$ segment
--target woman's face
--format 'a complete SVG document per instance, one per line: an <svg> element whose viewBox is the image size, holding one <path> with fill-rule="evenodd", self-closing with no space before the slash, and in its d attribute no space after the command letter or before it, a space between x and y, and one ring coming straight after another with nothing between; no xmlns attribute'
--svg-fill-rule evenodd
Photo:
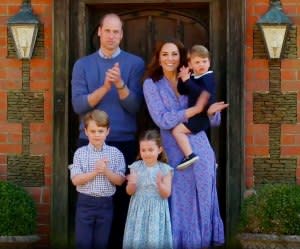
<svg viewBox="0 0 300 249"><path fill-rule="evenodd" d="M180 61L180 54L177 46L173 43L167 43L162 46L159 56L159 61L164 73L171 72L177 72L177 68L179 67Z"/></svg>

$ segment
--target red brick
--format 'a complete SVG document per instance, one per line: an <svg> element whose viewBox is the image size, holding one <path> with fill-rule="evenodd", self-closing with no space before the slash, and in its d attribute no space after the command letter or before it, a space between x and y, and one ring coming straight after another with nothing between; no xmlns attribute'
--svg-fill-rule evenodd
<svg viewBox="0 0 300 249"><path fill-rule="evenodd" d="M21 154L22 150L22 145L20 144L0 144L0 149L1 153L10 154Z"/></svg>
<svg viewBox="0 0 300 249"><path fill-rule="evenodd" d="M5 165L1 165L0 163L0 175L3 176L7 174L7 166Z"/></svg>
<svg viewBox="0 0 300 249"><path fill-rule="evenodd" d="M283 157L286 156L299 156L300 154L300 147L298 146L281 146L281 154Z"/></svg>
<svg viewBox="0 0 300 249"><path fill-rule="evenodd" d="M294 145L295 143L295 136L293 135L286 135L282 134L281 137L281 144L284 145Z"/></svg>
<svg viewBox="0 0 300 249"><path fill-rule="evenodd" d="M287 124L283 124L281 127L281 129L282 133L287 134L296 134L296 135L300 133L300 127L299 123L298 125L294 125L290 124L292 125Z"/></svg>
<svg viewBox="0 0 300 249"><path fill-rule="evenodd" d="M35 155L42 155L46 153L52 149L52 144L45 144L42 146L39 144L31 144L30 149L31 149L31 153Z"/></svg>
<svg viewBox="0 0 300 249"><path fill-rule="evenodd" d="M33 123L31 124L30 125L30 130L32 133L35 132L41 132L47 130L51 129L50 128L49 124L41 123Z"/></svg>
<svg viewBox="0 0 300 249"><path fill-rule="evenodd" d="M300 88L300 82L298 81L282 81L281 84L281 89L282 93L291 92L298 92Z"/></svg>
<svg viewBox="0 0 300 249"><path fill-rule="evenodd" d="M28 192L29 192L36 202L36 203L40 203L41 201L41 193L42 191L40 187L28 187L26 188Z"/></svg>
<svg viewBox="0 0 300 249"><path fill-rule="evenodd" d="M7 163L7 159L6 155L0 154L0 165L6 165Z"/></svg>
<svg viewBox="0 0 300 249"><path fill-rule="evenodd" d="M31 143L34 144L46 144L44 143L48 144L52 141L51 139L51 135L48 133L42 132L38 132L40 133L34 132L36 133L31 133Z"/></svg>
<svg viewBox="0 0 300 249"><path fill-rule="evenodd" d="M13 16L17 14L18 13L19 13L21 5L8 5L7 8L7 12L8 16Z"/></svg>
<svg viewBox="0 0 300 249"><path fill-rule="evenodd" d="M41 202L44 203L49 203L50 201L51 193L49 188L48 187L44 187L41 194L42 194L41 197Z"/></svg>
<svg viewBox="0 0 300 249"><path fill-rule="evenodd" d="M288 13L288 16L296 16L297 14L297 9L296 5L285 5L287 4L281 6L283 6L283 12Z"/></svg>
<svg viewBox="0 0 300 249"><path fill-rule="evenodd" d="M300 62L299 60L291 59L285 59L281 61L282 68L294 69L299 70L300 66Z"/></svg>
<svg viewBox="0 0 300 249"><path fill-rule="evenodd" d="M41 203L37 203L36 206L37 206L37 210L39 214L48 215L49 217L50 213L50 206L49 204Z"/></svg>
<svg viewBox="0 0 300 249"><path fill-rule="evenodd" d="M247 154L255 156L268 156L269 154L269 147L267 146L247 146L246 149L246 154Z"/></svg>
<svg viewBox="0 0 300 249"><path fill-rule="evenodd" d="M45 186L47 187L51 187L52 182L52 178L51 175L45 175ZM49 199L48 202L50 200L50 196L49 195Z"/></svg>
<svg viewBox="0 0 300 249"><path fill-rule="evenodd" d="M252 188L254 185L254 181L253 177L247 177L246 180L246 188Z"/></svg>
<svg viewBox="0 0 300 249"><path fill-rule="evenodd" d="M22 0L1 0L1 4L4 5L4 4L11 5L15 4L17 6L21 6L22 2Z"/></svg>
<svg viewBox="0 0 300 249"><path fill-rule="evenodd" d="M49 234L50 230L49 224L42 224L44 225L38 224L38 228L36 229L38 229L38 233L41 234Z"/></svg>
<svg viewBox="0 0 300 249"><path fill-rule="evenodd" d="M48 225L49 223L49 215L40 214L39 212L37 219L38 223L38 224L43 225Z"/></svg>
<svg viewBox="0 0 300 249"><path fill-rule="evenodd" d="M0 144L6 144L8 139L7 138L7 134L1 134L0 132Z"/></svg>
<svg viewBox="0 0 300 249"><path fill-rule="evenodd" d="M268 146L269 144L269 135L268 133L256 132L254 136L254 140L253 144L259 146L263 145L264 146Z"/></svg>
<svg viewBox="0 0 300 249"><path fill-rule="evenodd" d="M3 16L7 16L8 15L7 6L2 4L0 6L0 15Z"/></svg>
<svg viewBox="0 0 300 249"><path fill-rule="evenodd" d="M254 14L260 16L261 16L267 12L269 8L269 4L258 4L260 5L256 5L254 9Z"/></svg>
<svg viewBox="0 0 300 249"><path fill-rule="evenodd" d="M17 123L0 123L0 131L4 131L8 133L17 132L18 132L18 133L22 131L22 125Z"/></svg>
<svg viewBox="0 0 300 249"><path fill-rule="evenodd" d="M298 71L297 70L283 69L281 71L281 76L282 80L297 80L297 75Z"/></svg>
<svg viewBox="0 0 300 249"><path fill-rule="evenodd" d="M300 146L300 134L296 135L292 135L292 137L294 138L294 142L296 146L297 145Z"/></svg>

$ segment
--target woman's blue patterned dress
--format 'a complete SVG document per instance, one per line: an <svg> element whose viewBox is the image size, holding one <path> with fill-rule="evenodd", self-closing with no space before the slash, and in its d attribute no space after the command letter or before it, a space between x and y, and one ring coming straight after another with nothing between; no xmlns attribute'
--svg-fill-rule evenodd
<svg viewBox="0 0 300 249"><path fill-rule="evenodd" d="M168 199L163 199L158 193L156 182L157 173L160 172L163 176L174 170L168 165L161 162L152 167L147 167L141 159L128 167L137 173L137 189L134 195L131 196L124 234L123 245L123 249L172 249L172 239L170 217L168 203Z"/></svg>
<svg viewBox="0 0 300 249"><path fill-rule="evenodd" d="M216 188L216 166L215 155L205 132L202 131L198 133L189 135L189 140L192 146L194 153L199 156L199 160L190 167L184 170L174 170L171 199L170 203L173 243L174 249L196 249L207 248L213 245L220 245L224 243L224 232L222 220L220 216L218 200ZM154 122L159 126L164 149L168 157L170 166L175 168L183 158L183 154L171 133L172 128L181 123L186 121L185 114L185 110L187 107L187 96L176 96L169 83L165 77L160 80L154 83L150 78L145 81L143 87L145 98L149 112ZM220 122L220 113L218 113L210 119L212 125L218 125Z"/></svg>

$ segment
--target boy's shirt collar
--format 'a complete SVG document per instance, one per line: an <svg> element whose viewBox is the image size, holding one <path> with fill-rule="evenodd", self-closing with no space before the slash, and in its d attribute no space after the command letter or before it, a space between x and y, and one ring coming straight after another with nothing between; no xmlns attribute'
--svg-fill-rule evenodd
<svg viewBox="0 0 300 249"><path fill-rule="evenodd" d="M93 145L90 143L88 145L88 149L93 151L94 152L99 152L104 150L106 146L106 145L104 142L101 148L97 148Z"/></svg>

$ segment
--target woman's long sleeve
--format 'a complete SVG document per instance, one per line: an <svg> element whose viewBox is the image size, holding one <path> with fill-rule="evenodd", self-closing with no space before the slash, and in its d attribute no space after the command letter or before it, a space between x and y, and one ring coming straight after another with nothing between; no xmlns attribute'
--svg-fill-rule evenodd
<svg viewBox="0 0 300 249"><path fill-rule="evenodd" d="M177 111L175 108L169 107L167 106L168 102L168 97L163 98L160 93L159 88L156 83L154 83L151 79L147 79L144 83L143 88L145 100L150 114L152 118L156 125L163 129L171 129L180 123L187 121L185 115L185 109Z"/></svg>

